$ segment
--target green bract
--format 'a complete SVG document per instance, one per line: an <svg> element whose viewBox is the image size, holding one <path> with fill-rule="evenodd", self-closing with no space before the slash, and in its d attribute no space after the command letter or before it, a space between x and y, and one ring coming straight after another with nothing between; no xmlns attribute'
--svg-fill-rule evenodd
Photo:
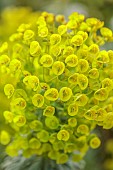
<svg viewBox="0 0 113 170"><path fill-rule="evenodd" d="M61 100L61 101L65 102L69 100L71 98L72 94L72 90L70 88L66 87L62 87L59 92L59 96Z"/></svg>
<svg viewBox="0 0 113 170"><path fill-rule="evenodd" d="M34 106L38 107L42 107L44 103L44 97L40 94L35 94L32 99L32 102Z"/></svg>
<svg viewBox="0 0 113 170"><path fill-rule="evenodd" d="M69 132L66 130L60 130L57 135L58 140L60 140L67 141L69 138Z"/></svg>
<svg viewBox="0 0 113 170"><path fill-rule="evenodd" d="M35 138L31 138L29 141L29 144L30 148L35 149L36 149L40 148L41 144L40 141Z"/></svg>
<svg viewBox="0 0 113 170"><path fill-rule="evenodd" d="M12 109L17 110L21 110L25 109L26 105L26 101L22 98L14 98L16 99L12 100L11 105Z"/></svg>
<svg viewBox="0 0 113 170"><path fill-rule="evenodd" d="M67 66L71 67L75 67L78 63L78 57L77 56L73 54L74 55L70 55L66 57L65 62L67 65Z"/></svg>
<svg viewBox="0 0 113 170"><path fill-rule="evenodd" d="M17 115L19 116L15 116L13 120L14 124L20 127L25 125L26 121L26 120L25 116L21 115Z"/></svg>
<svg viewBox="0 0 113 170"><path fill-rule="evenodd" d="M94 149L98 148L100 146L101 142L99 139L100 138L94 137L90 140L90 147Z"/></svg>
<svg viewBox="0 0 113 170"><path fill-rule="evenodd" d="M52 34L50 37L50 43L53 45L60 43L61 39L61 36L58 34Z"/></svg>
<svg viewBox="0 0 113 170"><path fill-rule="evenodd" d="M64 71L65 67L64 63L60 61L57 61L53 63L52 70L55 75L61 75Z"/></svg>
<svg viewBox="0 0 113 170"><path fill-rule="evenodd" d="M55 108L51 106L48 106L44 109L43 114L43 115L48 117L49 116L53 116L55 112Z"/></svg>
<svg viewBox="0 0 113 170"><path fill-rule="evenodd" d="M36 56L40 55L41 51L41 48L38 42L36 41L32 41L30 44L30 54L35 57Z"/></svg>
<svg viewBox="0 0 113 170"><path fill-rule="evenodd" d="M79 74L77 77L77 81L79 86L81 89L82 90L86 89L88 85L88 78L83 74Z"/></svg>
<svg viewBox="0 0 113 170"><path fill-rule="evenodd" d="M49 100L52 101L54 101L58 99L58 93L57 89L53 88L48 89L44 94L44 97Z"/></svg>
<svg viewBox="0 0 113 170"><path fill-rule="evenodd" d="M36 19L37 21L24 24L22 22L17 31L17 32L11 35L8 42L3 42L0 47L0 88L3 96L6 103L6 107L3 112L4 124L11 128L11 132L6 130L5 126L0 129L0 143L5 146L7 154L13 157L18 156L21 150L22 156L29 157L33 155L46 156L54 160L59 164L65 164L70 158L76 162L82 159L89 147L96 148L100 146L100 140L96 135L92 135L92 131L96 125L100 125L105 129L109 129L113 127L113 51L101 50L100 45L103 45L107 41L113 41L113 35L111 30L102 26L105 24L96 18L91 18L85 19L84 15L79 14L75 12L70 15L68 21L66 21L64 15L53 16L55 15L43 11Z"/></svg>
<svg viewBox="0 0 113 170"><path fill-rule="evenodd" d="M57 129L59 125L59 121L58 120L55 116L50 116L52 117L47 117L45 120L45 125L50 129Z"/></svg>
<svg viewBox="0 0 113 170"><path fill-rule="evenodd" d="M7 122L8 121L10 124L13 120L13 113L9 111L5 111L3 114Z"/></svg>
<svg viewBox="0 0 113 170"><path fill-rule="evenodd" d="M7 65L9 64L10 60L10 58L6 55L1 55L0 60L0 66Z"/></svg>
<svg viewBox="0 0 113 170"><path fill-rule="evenodd" d="M14 91L14 88L12 84L6 84L4 87L4 91L5 95L9 98L13 95Z"/></svg>
<svg viewBox="0 0 113 170"><path fill-rule="evenodd" d="M10 136L8 132L3 130L2 132L1 130L0 139L0 143L3 145L7 145L10 141Z"/></svg>
<svg viewBox="0 0 113 170"><path fill-rule="evenodd" d="M43 66L44 67L51 67L53 63L53 58L49 55L44 55L40 58L40 62Z"/></svg>
<svg viewBox="0 0 113 170"><path fill-rule="evenodd" d="M78 110L78 105L75 103L71 104L68 106L68 114L71 116L75 116L77 114Z"/></svg>
<svg viewBox="0 0 113 170"><path fill-rule="evenodd" d="M48 28L46 27L39 27L38 31L38 35L41 37L47 37L48 33Z"/></svg>
<svg viewBox="0 0 113 170"><path fill-rule="evenodd" d="M20 61L16 59L12 59L9 65L9 67L10 71L14 74L18 72L21 68L21 62Z"/></svg>
<svg viewBox="0 0 113 170"><path fill-rule="evenodd" d="M35 92L37 89L39 84L39 80L37 76L29 75L27 76L23 79L23 83L29 88L34 90Z"/></svg>
<svg viewBox="0 0 113 170"><path fill-rule="evenodd" d="M34 131L38 131L42 130L43 126L42 122L41 122L38 120L34 120L30 122L29 127Z"/></svg>

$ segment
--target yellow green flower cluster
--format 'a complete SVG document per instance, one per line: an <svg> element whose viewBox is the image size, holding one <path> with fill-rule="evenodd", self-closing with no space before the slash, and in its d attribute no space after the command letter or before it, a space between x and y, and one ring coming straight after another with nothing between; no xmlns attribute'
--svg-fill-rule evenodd
<svg viewBox="0 0 113 170"><path fill-rule="evenodd" d="M111 50L107 51L100 48L106 41L113 41L113 34L111 30L105 27L103 22L95 18L91 18L85 19L84 15L75 12L70 15L67 22L63 15L54 16L52 13L42 12L35 24L27 24L23 23L18 27L17 32L11 35L8 42L4 42L0 47L0 69L1 83L8 102L9 102L9 109L5 110L3 113L5 123L14 131L10 133L7 130L1 129L0 138L0 143L6 146L6 153L11 156L17 156L21 152L23 156L28 157L33 155L46 156L53 160L55 160L57 164L62 164L71 159L76 162L82 159L89 147L95 149L100 146L100 139L94 134L92 132L96 125L102 126L105 129L109 129L113 127L113 51Z"/></svg>

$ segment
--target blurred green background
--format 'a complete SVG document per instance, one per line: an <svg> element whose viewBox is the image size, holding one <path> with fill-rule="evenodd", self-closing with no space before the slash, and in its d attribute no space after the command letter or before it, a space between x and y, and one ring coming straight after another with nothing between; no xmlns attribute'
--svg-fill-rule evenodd
<svg viewBox="0 0 113 170"><path fill-rule="evenodd" d="M33 10L41 10L39 11L45 10L50 12L59 13L59 12L64 14L67 15L72 12L76 10L76 11L84 13L87 16L93 17L97 17L101 19L102 20L104 20L106 24L108 24L112 25L113 15L112 11L113 9L113 0L31 0L0 0L0 10L1 10L6 7L13 6L28 6L32 7Z"/></svg>
<svg viewBox="0 0 113 170"><path fill-rule="evenodd" d="M0 15L1 21L3 16L2 13L4 9L9 8L23 6L21 7L26 6L31 8L34 12L39 11L46 11L51 12L55 14L64 14L66 17L73 12L76 11L83 14L87 17L96 17L104 21L106 26L112 29L113 31L113 0L0 0ZM85 169L83 170L113 170L113 129L107 131L97 127L96 131L102 141L102 143L101 147L97 150L89 150L85 158ZM104 46L104 48L113 50L113 44L109 43ZM0 35L2 35L2 30L0 30ZM26 18L28 13L26 13L25 12ZM17 17L18 20L18 16L14 16ZM13 17L13 16L14 15L10 16Z"/></svg>

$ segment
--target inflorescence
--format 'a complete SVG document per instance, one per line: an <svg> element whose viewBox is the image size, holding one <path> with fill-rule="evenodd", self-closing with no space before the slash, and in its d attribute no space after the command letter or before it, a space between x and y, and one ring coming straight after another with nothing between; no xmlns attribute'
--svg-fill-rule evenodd
<svg viewBox="0 0 113 170"><path fill-rule="evenodd" d="M5 123L11 127L12 131L11 133L3 129L0 135L0 143L6 146L6 153L11 156L17 156L21 152L22 156L29 157L33 155L43 156L47 156L51 159L56 161L56 163L61 164L66 163L70 157L73 161L77 161L81 160L89 147L89 146L94 149L100 146L100 139L92 131L97 125L101 126L105 129L109 129L113 127L113 51L111 50L107 51L100 48L106 41L113 41L113 34L111 30L105 27L103 22L95 18L91 18L85 19L84 15L76 13L77 12L71 14L67 22L62 14L55 16L51 13L43 12L37 19L36 24L25 24L23 23L18 27L17 32L11 35L8 42L3 43L0 48L0 74L3 80L4 92L10 103L9 110L4 111L3 115L5 119Z"/></svg>

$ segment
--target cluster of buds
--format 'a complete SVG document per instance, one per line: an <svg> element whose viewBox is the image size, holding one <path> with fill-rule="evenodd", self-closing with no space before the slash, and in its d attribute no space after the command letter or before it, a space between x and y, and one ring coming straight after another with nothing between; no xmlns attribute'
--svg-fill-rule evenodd
<svg viewBox="0 0 113 170"><path fill-rule="evenodd" d="M51 13L43 12L37 19L36 24L25 24L23 23L18 27L17 32L11 35L8 42L3 43L0 48L0 70L1 82L4 88L3 89L9 103L9 109L3 112L4 122L12 129L10 133L2 128L0 135L0 143L6 146L6 153L11 156L17 156L20 152L24 157L29 157L33 155L42 156L46 156L53 160L55 160L57 164L63 164L67 162L69 158L76 162L82 159L89 147L95 149L100 146L100 139L92 132L96 125L102 126L105 129L109 129L113 127L113 51L100 50L100 46L102 45L107 41L113 41L113 34L111 30L105 27L103 22L95 18L91 18L85 19L84 15L75 12L70 15L67 22L63 15L59 15L55 16Z"/></svg>

